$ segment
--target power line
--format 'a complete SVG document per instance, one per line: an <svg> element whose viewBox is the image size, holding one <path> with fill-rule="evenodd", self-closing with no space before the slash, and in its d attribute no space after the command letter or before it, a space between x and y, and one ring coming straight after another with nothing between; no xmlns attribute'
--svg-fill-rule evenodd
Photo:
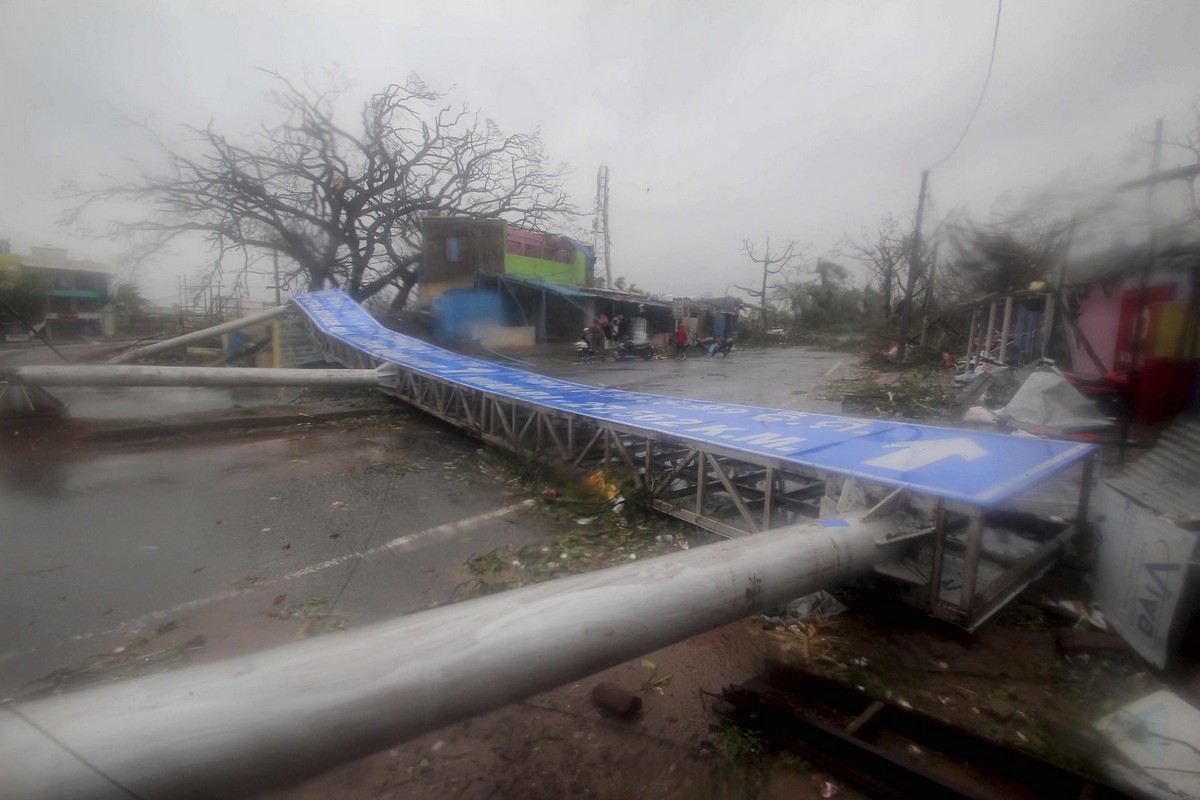
<svg viewBox="0 0 1200 800"><path fill-rule="evenodd" d="M97 775L134 800L143 800L142 796L118 781L54 735L35 721L27 716L10 703L6 703L2 706L19 719L40 733L56 745L72 756Z"/></svg>
<svg viewBox="0 0 1200 800"><path fill-rule="evenodd" d="M991 54L985 80L981 89L977 103L959 139L950 152L946 156L931 167L931 170L940 166L952 157L964 140L973 123L976 116L981 107L992 75L998 40L1003 0L997 0L997 10Z"/></svg>
<svg viewBox="0 0 1200 800"><path fill-rule="evenodd" d="M369 550L380 525L395 479L395 470L388 469L388 480L382 496L374 523L364 545L358 550L358 554L338 591L321 619L318 633L325 627L332 616L346 590L349 586L364 558L364 554Z"/></svg>

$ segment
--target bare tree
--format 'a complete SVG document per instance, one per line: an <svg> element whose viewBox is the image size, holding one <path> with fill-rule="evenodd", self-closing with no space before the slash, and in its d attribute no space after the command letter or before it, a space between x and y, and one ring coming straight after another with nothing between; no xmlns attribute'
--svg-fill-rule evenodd
<svg viewBox="0 0 1200 800"><path fill-rule="evenodd" d="M761 288L755 289L735 284L736 288L759 300L763 323L765 327L768 319L769 306L768 301L770 288L777 288L769 286L770 276L777 275L793 266L793 262L803 256L805 249L797 250L796 242L789 240L782 253L772 257L770 236L768 236L765 243L762 256L756 255L757 244L748 240L743 240L743 252L755 263L761 265Z"/></svg>
<svg viewBox="0 0 1200 800"><path fill-rule="evenodd" d="M1194 114L1194 126L1186 132L1183 137L1169 140L1163 143L1168 146L1187 151L1194 160L1194 164L1200 165L1200 97L1192 102L1192 110ZM1200 220L1200 201L1198 197L1196 187L1197 175L1194 174L1184 179L1190 210L1194 220Z"/></svg>
<svg viewBox="0 0 1200 800"><path fill-rule="evenodd" d="M118 181L100 190L77 190L77 216L96 202L135 200L151 205L152 217L120 226L125 231L147 235L153 249L181 235L199 234L218 252L217 265L229 251L241 251L244 257L277 253L295 263L291 275L302 277L310 289L338 285L359 301L394 286L393 310L402 308L418 278L421 217L449 213L481 217L498 217L537 229L573 210L564 192L565 167L547 165L539 133L504 135L491 120L480 120L471 110L440 105L443 96L415 77L375 93L364 103L357 130L344 129L333 117L338 90L303 90L277 75L279 87L271 96L283 119L263 126L248 143L236 143L212 126L190 129L198 140L198 156L186 155L159 142L170 164L165 174L143 174L137 181Z"/></svg>
<svg viewBox="0 0 1200 800"><path fill-rule="evenodd" d="M882 310L885 318L890 318L901 305L899 301L905 286L911 246L911 235L905 235L899 232L898 223L893 215L889 214L882 219L874 232L864 229L859 240L846 240L845 245L850 256L866 265L872 277L877 281L882 297Z"/></svg>

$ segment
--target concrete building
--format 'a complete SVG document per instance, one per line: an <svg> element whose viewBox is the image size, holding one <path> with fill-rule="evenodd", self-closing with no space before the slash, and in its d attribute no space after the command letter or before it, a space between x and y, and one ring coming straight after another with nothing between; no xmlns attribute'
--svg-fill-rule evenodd
<svg viewBox="0 0 1200 800"><path fill-rule="evenodd" d="M442 338L479 340L488 346L521 347L539 343L573 341L596 320L605 321L619 315L631 321L630 334L651 337L673 330L669 304L621 291L595 287L595 257L587 246L566 236L536 232L508 224L504 220L430 216L424 219L420 290L421 306L433 314L436 334Z"/></svg>
<svg viewBox="0 0 1200 800"><path fill-rule="evenodd" d="M111 336L115 330L115 317L113 308L112 273L106 265L91 261L70 259L66 248L32 247L29 255L12 253L9 241L0 238L0 270L30 278L45 289L44 311L40 319L28 321L53 340ZM7 323L4 332L9 340L30 334L24 325Z"/></svg>

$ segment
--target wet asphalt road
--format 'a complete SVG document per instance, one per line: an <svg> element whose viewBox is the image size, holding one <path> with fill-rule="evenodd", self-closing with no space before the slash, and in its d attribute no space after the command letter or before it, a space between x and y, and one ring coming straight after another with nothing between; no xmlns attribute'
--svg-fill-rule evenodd
<svg viewBox="0 0 1200 800"><path fill-rule="evenodd" d="M169 445L151 450L55 454L5 467L0 484L5 529L0 541L0 696L45 673L126 644L130 638L244 595L258 598L250 612L260 619L273 610L272 599L285 594L284 605L337 598L336 619L356 624L448 602L455 586L467 577L460 565L473 554L509 544L524 545L544 533L512 489L481 474L475 441L414 415L395 431L392 427L260 435L218 444ZM420 541L359 560L353 554L424 532ZM510 512L455 531L440 531L437 527L486 515L499 509Z"/></svg>
<svg viewBox="0 0 1200 800"><path fill-rule="evenodd" d="M840 413L840 404L823 398L823 385L851 372L858 361L852 354L804 348L782 348L778 349L735 351L731 356L695 357L646 361L632 359L546 368L538 371L563 379L603 387L765 407L835 414Z"/></svg>
<svg viewBox="0 0 1200 800"><path fill-rule="evenodd" d="M401 411L393 422L379 427L339 426L119 447L84 443L0 449L0 698L21 693L27 682L123 646L165 622L187 622L220 655L219 641L232 637L240 649L277 643L280 635L265 622L271 610L321 597L336 605L336 618L355 625L447 602L467 575L462 565L473 553L549 540L575 525L519 506L524 496L491 467L476 442L417 413ZM564 379L601 386L781 408L836 413L837 405L819 398L821 384L852 369L852 355L797 349L739 352L728 358L613 362L552 367L538 370ZM174 390L62 391L76 418L152 417L197 410ZM198 407L246 405L269 399L190 389L199 392ZM354 554L391 542L396 546L359 559Z"/></svg>

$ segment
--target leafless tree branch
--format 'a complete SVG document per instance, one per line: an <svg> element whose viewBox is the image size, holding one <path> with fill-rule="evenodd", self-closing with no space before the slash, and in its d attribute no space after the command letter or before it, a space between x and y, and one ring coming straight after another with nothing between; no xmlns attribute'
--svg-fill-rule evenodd
<svg viewBox="0 0 1200 800"><path fill-rule="evenodd" d="M758 255L756 242L743 240L742 250L752 262L761 266L761 288L754 289L736 285L738 289L759 301L764 327L767 323L770 309L769 303L770 289L777 288L768 284L770 277L796 267L795 262L807 252L807 248L799 248L795 241L789 240L781 253L772 256L770 236L768 236L763 247L762 256Z"/></svg>
<svg viewBox="0 0 1200 800"><path fill-rule="evenodd" d="M899 222L889 213L880 222L875 231L863 230L859 240L845 240L844 245L848 255L866 266L873 279L877 282L882 298L882 308L885 318L890 318L899 307L898 301L905 287L911 247L911 235L902 234L899 230Z"/></svg>
<svg viewBox="0 0 1200 800"><path fill-rule="evenodd" d="M258 254L274 252L293 262L311 290L337 284L358 300L395 286L402 305L418 279L421 218L434 213L500 218L539 229L575 213L563 189L567 168L548 164L538 132L504 135L491 120L481 120L470 109L446 106L441 95L415 77L379 90L364 103L355 132L335 123L334 106L341 89L300 88L279 74L270 73L277 83L270 97L278 113L245 142L233 141L212 124L188 130L196 140L188 155L156 140L167 159L167 169L132 180L113 180L100 189L66 188L76 203L67 221L79 222L96 204L136 200L152 209L148 217L119 225L118 231L142 237L151 251L182 235L200 236L219 254L233 250Z"/></svg>

